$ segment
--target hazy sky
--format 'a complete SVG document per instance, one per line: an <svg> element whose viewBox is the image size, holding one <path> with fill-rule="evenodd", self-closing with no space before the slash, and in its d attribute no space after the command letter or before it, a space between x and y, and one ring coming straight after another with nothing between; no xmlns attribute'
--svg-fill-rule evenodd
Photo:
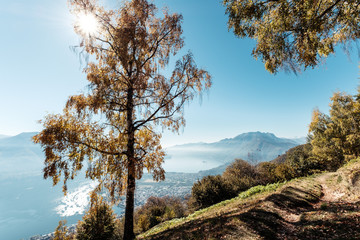
<svg viewBox="0 0 360 240"><path fill-rule="evenodd" d="M240 39L227 29L227 19L224 8L219 0L156 0L159 6L166 4L172 12L181 12L184 17L183 25L185 40L184 52L191 50L199 67L203 67L211 73L213 78L213 85L209 93L204 95L201 102L196 100L185 108L186 126L179 136L164 131L163 144L167 146L176 144L201 141L210 142L237 135L244 132L255 131L271 132L281 137L298 137L305 136L311 119L311 112L317 106L323 111L328 112L329 99L334 91L340 90L355 93L359 80L358 55L355 47L350 58L339 48L336 54L327 59L326 64L297 76L293 74L280 73L273 76L265 70L262 62L254 59L250 54L255 43L248 39ZM78 43L78 37L73 33L71 16L68 12L66 0L14 0L2 2L0 10L0 28L2 32L0 40L0 115L0 134L13 135L23 132L40 131L42 126L36 122L49 113L60 113L69 95L79 93L84 90L87 83L78 56L69 49ZM107 0L108 5L114 7L118 6L118 0Z"/></svg>

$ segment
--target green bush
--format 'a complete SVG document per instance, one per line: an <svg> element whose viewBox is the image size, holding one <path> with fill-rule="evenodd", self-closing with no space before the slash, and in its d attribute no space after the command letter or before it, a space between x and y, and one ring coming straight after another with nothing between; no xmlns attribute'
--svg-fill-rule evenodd
<svg viewBox="0 0 360 240"><path fill-rule="evenodd" d="M313 169L317 169L322 166L318 165L316 160L312 157L312 148L311 144L307 143L307 144L300 145L293 148L287 151L286 155L286 159L285 163L286 163L291 166L294 170L295 177L298 177L305 176L312 172Z"/></svg>
<svg viewBox="0 0 360 240"><path fill-rule="evenodd" d="M222 175L212 176L206 176L194 184L189 202L189 208L192 210L196 210L208 207L225 200L235 197L241 192L245 191L252 187L262 184L265 185L277 181L275 174L275 172L277 165L273 163L262 163L256 167L241 159L236 159L232 164L228 166ZM282 168L278 169L278 173L283 178L287 178L287 172Z"/></svg>
<svg viewBox="0 0 360 240"><path fill-rule="evenodd" d="M163 197L150 197L144 205L139 208L135 210L135 231L138 233L144 232L156 225L160 223L171 219L185 216L186 210L186 206L180 198L170 197L167 196Z"/></svg>
<svg viewBox="0 0 360 240"><path fill-rule="evenodd" d="M258 185L258 177L259 177L255 167L251 165L247 162L244 160L240 159L236 159L232 164L227 167L222 176L225 181L231 186L232 190L232 192L238 193L248 189L253 186Z"/></svg>
<svg viewBox="0 0 360 240"><path fill-rule="evenodd" d="M278 181L284 181L289 180L295 177L295 172L293 168L289 165L285 163L280 163L282 164L277 165L274 171L275 179Z"/></svg>
<svg viewBox="0 0 360 240"><path fill-rule="evenodd" d="M258 174L258 180L259 184L264 185L276 182L275 171L276 168L278 164L271 162L262 162L256 166L256 170Z"/></svg>
<svg viewBox="0 0 360 240"><path fill-rule="evenodd" d="M219 175L214 176L208 176L204 177L199 181L193 184L191 195L189 202L189 206L192 210L196 210L201 209L230 198L236 196L236 194L228 183Z"/></svg>

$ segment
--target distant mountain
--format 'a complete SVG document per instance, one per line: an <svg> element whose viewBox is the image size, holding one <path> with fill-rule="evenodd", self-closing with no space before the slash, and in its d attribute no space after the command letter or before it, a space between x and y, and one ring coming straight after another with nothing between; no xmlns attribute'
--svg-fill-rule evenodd
<svg viewBox="0 0 360 240"><path fill-rule="evenodd" d="M299 137L301 138L296 138L290 139L298 143L299 145L304 144L307 142L307 138L305 137Z"/></svg>
<svg viewBox="0 0 360 240"><path fill-rule="evenodd" d="M224 164L223 168L238 157L253 163L257 163L271 160L282 154L289 149L305 142L305 138L289 139L276 137L273 133L251 132L241 134L233 138L228 138L212 143L192 143L166 148L167 155L163 166L167 172L183 172L194 173L219 167ZM28 175L40 175L43 167L44 156L41 147L33 143L31 138L38 133L34 132L29 132L10 137L1 137L5 135L0 135L0 163L2 167L0 169L0 178L12 177Z"/></svg>
<svg viewBox="0 0 360 240"><path fill-rule="evenodd" d="M10 136L0 134L0 139L6 138Z"/></svg>
<svg viewBox="0 0 360 240"><path fill-rule="evenodd" d="M0 138L0 180L4 178L10 177L14 177L28 175L36 175L40 174L43 167L43 159L44 161L43 153L39 145L35 145L30 139L37 133L33 132L29 133L22 133L18 135L11 137L6 137Z"/></svg>
<svg viewBox="0 0 360 240"><path fill-rule="evenodd" d="M210 169L218 167L222 165L226 165L234 160L234 159L239 158L246 160L254 164L271 160L282 154L289 149L302 143L303 139L295 139L277 138L273 133L252 132L241 134L233 138L227 138L218 142L210 143L194 143L174 146L166 149L167 155L164 165L165 170L169 172L196 172Z"/></svg>

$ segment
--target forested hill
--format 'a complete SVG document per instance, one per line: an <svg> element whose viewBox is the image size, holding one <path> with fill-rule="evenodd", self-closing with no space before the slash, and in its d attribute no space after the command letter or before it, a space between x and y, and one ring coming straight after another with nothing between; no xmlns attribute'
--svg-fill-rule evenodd
<svg viewBox="0 0 360 240"><path fill-rule="evenodd" d="M325 173L314 175L304 178L295 179L289 182L264 186L257 186L239 194L236 198L219 203L208 208L197 211L185 218L172 220L156 226L140 236L139 239L360 239L360 206L359 202L360 186L360 159L351 161L336 172Z"/></svg>

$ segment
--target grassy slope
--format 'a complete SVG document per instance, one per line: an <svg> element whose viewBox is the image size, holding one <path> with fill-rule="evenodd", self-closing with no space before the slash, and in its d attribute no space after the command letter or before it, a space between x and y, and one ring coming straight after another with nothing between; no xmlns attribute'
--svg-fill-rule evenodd
<svg viewBox="0 0 360 240"><path fill-rule="evenodd" d="M286 183L255 187L244 192L234 199L228 200L194 213L186 218L172 220L159 225L138 237L138 239L267 239L360 239L360 160L351 162L334 173L326 173L315 175L305 178L296 179Z"/></svg>

